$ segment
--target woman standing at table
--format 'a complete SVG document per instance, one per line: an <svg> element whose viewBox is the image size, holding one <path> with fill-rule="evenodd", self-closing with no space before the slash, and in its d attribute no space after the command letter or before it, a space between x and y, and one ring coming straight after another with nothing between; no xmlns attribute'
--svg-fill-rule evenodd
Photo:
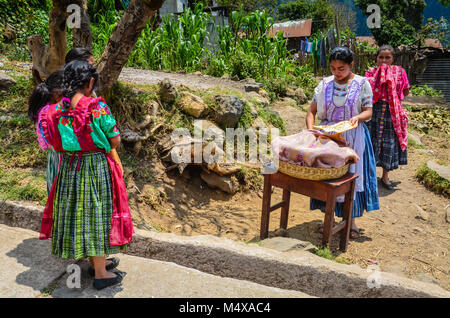
<svg viewBox="0 0 450 318"><path fill-rule="evenodd" d="M306 118L306 128L312 130L317 115L321 125L328 125L343 121L349 121L353 124L357 124L357 128L343 133L344 138L351 148L355 150L360 159L349 167L349 172L358 174L356 181L352 215L352 221L350 237L354 239L360 237L360 232L355 222L355 218L361 217L364 211L379 210L379 204L375 161L369 132L365 124L372 117L372 90L368 81L363 77L352 73L353 63L353 54L348 47L335 47L330 56L330 68L333 75L324 79L316 88L313 100L309 107ZM325 211L325 202L311 198L310 208ZM338 197L335 209L336 217L342 217L343 205L343 197ZM323 225L318 231L323 232Z"/></svg>

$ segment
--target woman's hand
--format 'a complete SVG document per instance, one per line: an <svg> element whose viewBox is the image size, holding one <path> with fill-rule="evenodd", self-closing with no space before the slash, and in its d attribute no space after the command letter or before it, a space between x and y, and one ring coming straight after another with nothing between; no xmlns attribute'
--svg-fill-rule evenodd
<svg viewBox="0 0 450 318"><path fill-rule="evenodd" d="M358 125L360 120L359 117L360 116L355 116L351 118L350 118L349 122L353 125L357 125L356 126Z"/></svg>

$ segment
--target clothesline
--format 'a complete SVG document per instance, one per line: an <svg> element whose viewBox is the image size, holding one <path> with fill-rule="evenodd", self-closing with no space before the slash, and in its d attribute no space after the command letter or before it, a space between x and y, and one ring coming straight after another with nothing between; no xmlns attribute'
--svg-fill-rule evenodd
<svg viewBox="0 0 450 318"><path fill-rule="evenodd" d="M322 39L318 40L312 42L308 41L308 37L305 37L305 40L301 40L300 47L300 52L307 54L312 54L314 61L315 65L319 64L323 68L327 68L327 60L326 56L329 49L334 49L337 45L335 36L334 27L333 25L327 32L327 34Z"/></svg>

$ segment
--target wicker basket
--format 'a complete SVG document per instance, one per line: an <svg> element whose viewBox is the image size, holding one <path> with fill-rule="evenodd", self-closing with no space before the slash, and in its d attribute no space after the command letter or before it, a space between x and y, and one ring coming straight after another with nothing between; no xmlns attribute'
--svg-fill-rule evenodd
<svg viewBox="0 0 450 318"><path fill-rule="evenodd" d="M347 173L350 164L346 164L346 165L340 168L316 168L312 167L300 166L295 164L291 164L280 160L279 163L279 171L287 175L297 178L311 180L326 180L335 179L341 177Z"/></svg>

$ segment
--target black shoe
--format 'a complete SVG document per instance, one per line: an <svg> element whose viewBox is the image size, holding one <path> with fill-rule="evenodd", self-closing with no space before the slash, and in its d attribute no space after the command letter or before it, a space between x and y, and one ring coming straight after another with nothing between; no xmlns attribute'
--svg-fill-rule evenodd
<svg viewBox="0 0 450 318"><path fill-rule="evenodd" d="M94 279L93 286L98 290L104 289L104 288L115 285L121 283L123 276L120 272L118 272L114 274L116 274L116 277L111 278L99 279Z"/></svg>
<svg viewBox="0 0 450 318"><path fill-rule="evenodd" d="M380 180L381 184L385 189L390 190L394 190L394 189L391 183L387 184L381 179Z"/></svg>
<svg viewBox="0 0 450 318"><path fill-rule="evenodd" d="M109 258L105 260L110 260L111 262L110 264L106 266L106 270L109 271L115 268L119 265L120 259L116 257L112 257L114 258ZM88 270L88 274L93 277L95 276L95 269L90 266L89 266Z"/></svg>

